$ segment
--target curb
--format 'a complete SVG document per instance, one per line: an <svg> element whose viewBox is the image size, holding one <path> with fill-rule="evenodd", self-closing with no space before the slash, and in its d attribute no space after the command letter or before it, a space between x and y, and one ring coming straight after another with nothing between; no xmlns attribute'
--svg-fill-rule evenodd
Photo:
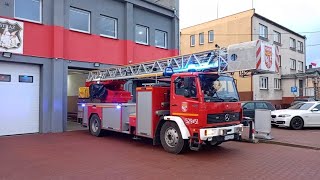
<svg viewBox="0 0 320 180"><path fill-rule="evenodd" d="M307 149L318 150L320 150L320 147L316 147L301 145L289 143L282 142L278 141L268 140L259 140L259 142L269 144L273 144L285 146L292 147Z"/></svg>

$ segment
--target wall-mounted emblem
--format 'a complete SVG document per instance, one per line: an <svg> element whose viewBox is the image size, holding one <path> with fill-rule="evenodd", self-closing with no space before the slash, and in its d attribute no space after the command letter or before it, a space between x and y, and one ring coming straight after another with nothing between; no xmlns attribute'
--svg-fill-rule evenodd
<svg viewBox="0 0 320 180"><path fill-rule="evenodd" d="M9 52L14 53L23 54L23 30L24 26L23 22L20 22L12 20L1 18L0 19L0 51L3 52Z"/></svg>

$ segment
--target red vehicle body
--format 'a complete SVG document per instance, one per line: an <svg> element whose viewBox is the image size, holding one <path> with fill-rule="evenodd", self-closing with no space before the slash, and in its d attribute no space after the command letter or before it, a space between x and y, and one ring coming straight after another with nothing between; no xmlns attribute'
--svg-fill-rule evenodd
<svg viewBox="0 0 320 180"><path fill-rule="evenodd" d="M112 91L120 91L122 95L118 100L118 93L109 93L101 102L95 103L83 103L81 112L83 117L82 122L84 126L89 126L89 130L92 135L100 136L103 130L113 131L130 134L136 137L144 137L153 139L154 145L161 144L166 151L178 154L189 148L192 150L199 150L202 145L216 146L226 141L235 140L240 140L243 129L241 122L242 118L242 109L239 100L239 96L233 78L226 75L221 75L214 73L196 72L181 73L173 74L169 83L165 84L155 84L136 88L136 103L128 103L129 98L129 94L121 88L124 81L120 81L104 82L99 83L108 85L112 84L117 85ZM88 83L87 86L93 85Z"/></svg>

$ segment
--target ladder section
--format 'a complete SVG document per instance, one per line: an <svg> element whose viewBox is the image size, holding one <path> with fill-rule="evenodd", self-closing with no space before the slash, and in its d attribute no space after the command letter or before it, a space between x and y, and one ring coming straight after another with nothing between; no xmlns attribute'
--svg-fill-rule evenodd
<svg viewBox="0 0 320 180"><path fill-rule="evenodd" d="M86 82L98 81L127 79L144 78L149 78L154 77L161 78L166 68L171 67L174 73L182 72L186 72L191 69L198 70L208 69L215 70L220 73L226 70L228 64L227 61L227 49L217 49L219 50L214 50L197 53L196 54L184 55L168 58L147 62L123 66L113 67L101 70L90 71Z"/></svg>

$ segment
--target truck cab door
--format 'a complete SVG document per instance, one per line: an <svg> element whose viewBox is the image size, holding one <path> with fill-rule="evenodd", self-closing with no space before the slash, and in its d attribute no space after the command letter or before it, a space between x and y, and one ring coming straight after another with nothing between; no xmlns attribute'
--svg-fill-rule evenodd
<svg viewBox="0 0 320 180"><path fill-rule="evenodd" d="M199 96L198 87L200 87L195 77L179 77L174 80L174 84L172 85L171 94L172 92L171 101L171 105L170 109L171 115L186 118L185 120L186 124L198 124L199 108Z"/></svg>

